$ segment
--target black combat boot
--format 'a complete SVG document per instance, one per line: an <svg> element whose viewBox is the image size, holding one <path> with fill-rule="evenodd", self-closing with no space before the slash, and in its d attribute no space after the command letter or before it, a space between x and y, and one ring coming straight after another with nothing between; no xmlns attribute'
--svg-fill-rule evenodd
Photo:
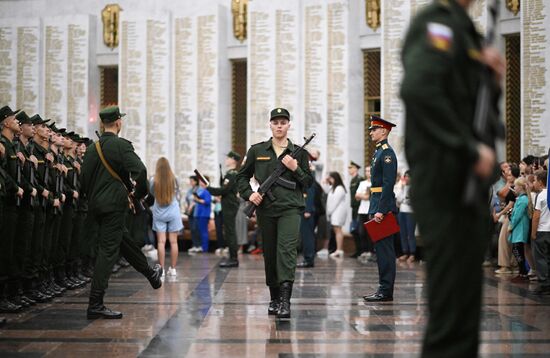
<svg viewBox="0 0 550 358"><path fill-rule="evenodd" d="M277 314L277 318L290 318L291 314L290 305L290 301L292 293L292 289L293 283L289 281L284 281L280 287L280 298L279 309Z"/></svg>
<svg viewBox="0 0 550 358"><path fill-rule="evenodd" d="M112 319L121 319L123 315L121 312L113 311L109 309L104 306L103 301L104 291L95 289L91 289L89 300L89 305L87 309L87 319L95 319L99 318Z"/></svg>
<svg viewBox="0 0 550 358"><path fill-rule="evenodd" d="M280 291L279 287L273 287L269 286L270 294L270 302L268 308L268 315L275 315L278 313L279 305L279 301Z"/></svg>
<svg viewBox="0 0 550 358"><path fill-rule="evenodd" d="M161 279L163 271L162 265L161 267L159 263L154 266L149 268L148 272L145 275L148 280L153 288L156 289L160 288L162 285L162 281Z"/></svg>

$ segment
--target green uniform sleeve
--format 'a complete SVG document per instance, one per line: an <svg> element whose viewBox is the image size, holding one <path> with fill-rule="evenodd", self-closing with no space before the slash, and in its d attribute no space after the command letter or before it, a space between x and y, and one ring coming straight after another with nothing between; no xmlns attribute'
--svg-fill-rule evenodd
<svg viewBox="0 0 550 358"><path fill-rule="evenodd" d="M292 172L293 176L301 185L304 190L311 186L313 179L309 166L308 156L306 152L303 152L298 159L298 167L296 171Z"/></svg>
<svg viewBox="0 0 550 358"><path fill-rule="evenodd" d="M236 176L235 172L228 172L224 177L224 184L223 186L219 188L213 187L208 187L207 189L210 193L211 195L218 196L225 196L231 193L233 189L236 184Z"/></svg>
<svg viewBox="0 0 550 358"><path fill-rule="evenodd" d="M449 99L447 84L453 70L453 55L458 45L454 39L446 51L435 48L430 44L428 34L428 23L423 19L418 19L412 26L405 44L403 52L404 77L401 90L401 95L405 103L408 112L414 113L414 117L421 118L417 124L430 140L452 149L465 151L468 157L473 163L478 158L477 143L473 135L464 124L464 119L459 117L453 109L454 104ZM442 16L431 20L451 28L448 18ZM454 32L453 37L460 36Z"/></svg>
<svg viewBox="0 0 550 358"><path fill-rule="evenodd" d="M145 166L139 157L135 152L133 147L131 143L127 141L121 141L121 145L120 149L121 153L121 158L124 158L122 162L123 162L124 168L130 174L132 178L136 183L135 190L135 196L138 198L144 198L148 191L147 184L147 171Z"/></svg>
<svg viewBox="0 0 550 358"><path fill-rule="evenodd" d="M248 151L246 157L246 161L242 166L237 174L236 179L238 191L241 197L245 200L249 200L250 195L253 193L252 187L250 185L250 178L254 175L255 161L255 151L253 146Z"/></svg>

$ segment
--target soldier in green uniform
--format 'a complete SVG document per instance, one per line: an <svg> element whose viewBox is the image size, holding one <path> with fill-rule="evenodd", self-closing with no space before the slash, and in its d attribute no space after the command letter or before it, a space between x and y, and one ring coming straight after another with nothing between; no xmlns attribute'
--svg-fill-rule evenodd
<svg viewBox="0 0 550 358"><path fill-rule="evenodd" d="M354 238L356 250L354 254L350 257L357 258L362 254L364 250L359 233L358 211L360 204L360 200L355 199L355 195L359 186L360 182L364 180L358 173L361 166L353 161L350 161L348 168L348 172L351 178L350 183L350 200L352 211L352 220L350 226L350 231Z"/></svg>
<svg viewBox="0 0 550 358"><path fill-rule="evenodd" d="M101 318L118 319L122 318L122 313L110 310L104 306L103 299L112 268L119 258L119 251L136 270L144 275L155 289L161 287L162 267L157 264L153 269L149 266L145 257L138 246L133 242L126 227L125 217L128 211L129 199L128 193L132 191L138 200L147 194L147 175L146 168L134 151L132 143L118 136L122 127L122 114L117 106L104 108L99 114L105 130L98 142L94 145L89 146L86 151L82 168L82 192L88 197L89 213L99 225L98 250L87 312L88 319ZM130 177L135 181L135 185L131 182Z"/></svg>
<svg viewBox="0 0 550 358"><path fill-rule="evenodd" d="M229 259L223 261L218 265L221 267L238 267L238 249L236 233L236 217L239 206L236 177L237 173L236 169L241 157L238 153L231 151L227 154L225 164L228 169L222 180L223 186L220 188L208 187L207 189L212 195L217 196L221 195L222 199L221 203L223 215L223 235L228 244L229 250Z"/></svg>
<svg viewBox="0 0 550 358"><path fill-rule="evenodd" d="M314 182L309 167L308 155L307 151L302 151L300 157L295 159L289 155L296 146L288 139L287 134L290 127L290 114L285 108L276 108L271 111L270 118L270 126L273 136L269 140L253 145L248 151L243 165L237 175L237 185L241 197L254 203L257 207L257 218L263 240L266 282L270 290L271 300L268 310L268 314L277 314L277 318L290 318L290 301L296 266L297 248L300 226L301 215L305 207L304 192ZM250 180L253 175L260 184L276 169L279 160L289 169L283 174L283 178L296 184L294 190L277 185L271 189L275 201L271 199L253 191L250 185Z"/></svg>
<svg viewBox="0 0 550 358"><path fill-rule="evenodd" d="M412 22L405 41L402 54L404 73L401 91L406 110L406 127L405 150L412 175L411 196L416 218L425 247L427 274L429 318L422 349L422 357L476 357L478 353L480 312L482 295L482 261L490 233L489 186L485 195L480 195L475 203L465 204L463 197L467 175L472 171L480 178L489 180L495 169L495 155L491 148L479 142L473 134L473 122L476 105L476 97L484 64L490 67L500 77L504 72L503 60L494 48L482 48L481 38L467 12L474 0L437 0L420 12Z"/></svg>
<svg viewBox="0 0 550 358"><path fill-rule="evenodd" d="M47 268L44 264L44 256L50 248L46 244L45 238L47 209L53 197L53 190L49 187L50 183L49 175L52 175L49 166L48 158L53 159L49 151L49 142L50 131L46 124L50 120L44 120L37 114L31 117L35 131L33 139L33 154L37 160L37 166L35 176L36 184L35 186L38 192L37 198L38 204L34 211L35 218L33 227L32 242L30 255L31 265L31 273L34 280L32 286L47 300L51 299L54 295L46 286L46 280Z"/></svg>
<svg viewBox="0 0 550 358"><path fill-rule="evenodd" d="M21 305L13 301L17 295L17 281L14 276L17 272L13 270L14 260L13 256L17 230L17 223L19 211L18 204L21 200L24 194L23 183L17 181L18 166L22 165L21 154L16 150L16 146L14 142L16 134L20 133L20 127L19 122L15 117L16 112L13 111L7 106L0 109L1 133L0 143L3 145L5 152L4 156L5 160L4 168L7 175L5 179L6 191L4 203L3 220L0 230L0 259L2 284L0 288L0 294L2 294L2 299L0 302L0 311L5 312L15 312L21 309Z"/></svg>

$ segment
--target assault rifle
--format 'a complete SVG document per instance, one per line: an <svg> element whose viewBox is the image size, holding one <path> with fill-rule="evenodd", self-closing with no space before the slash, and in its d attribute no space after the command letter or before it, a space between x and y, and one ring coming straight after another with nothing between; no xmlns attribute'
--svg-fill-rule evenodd
<svg viewBox="0 0 550 358"><path fill-rule="evenodd" d="M30 171L30 183L33 188L37 187L36 186L35 170L34 163L32 163L29 159ZM33 156L34 150L34 143L32 139L33 138L31 138L28 143L29 153L29 157ZM31 194L30 199L30 206L34 208L35 198Z"/></svg>
<svg viewBox="0 0 550 358"><path fill-rule="evenodd" d="M286 172L287 168L280 159L277 165L277 167L273 173L261 184L257 192L263 197L266 196L272 201L276 200L270 189L275 185L278 185L288 189L293 190L296 188L296 183L282 178L282 175ZM303 149L313 140L317 133L313 133L309 138L304 138L305 142L302 146L297 146L290 154L290 156L296 159ZM252 217L257 207L254 203L248 201L245 206L244 211L248 218Z"/></svg>
<svg viewBox="0 0 550 358"><path fill-rule="evenodd" d="M505 132L504 126L499 118L498 102L501 94L501 88L495 81L493 72L488 66L484 66L480 78L480 85L478 90L476 106L474 117L474 135L480 142L490 147L494 150L496 146L496 140L504 138ZM464 204L472 204L483 194L482 191L485 186L490 184L489 182L485 183L472 171L470 171L467 180L463 197ZM485 47L494 44L496 26L498 18L499 0L494 0L489 9L491 16L491 23L485 43Z"/></svg>
<svg viewBox="0 0 550 358"><path fill-rule="evenodd" d="M16 161L16 178L17 186L21 188L22 182L22 167L20 161L20 160L17 156ZM19 138L15 138L14 142L15 144L15 148L16 156L20 151L20 142ZM21 198L18 194L16 197L16 205L18 208L21 204Z"/></svg>

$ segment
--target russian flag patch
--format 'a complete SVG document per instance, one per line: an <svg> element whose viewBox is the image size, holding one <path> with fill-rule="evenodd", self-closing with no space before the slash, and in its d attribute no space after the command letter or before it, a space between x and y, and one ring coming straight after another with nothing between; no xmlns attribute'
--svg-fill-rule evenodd
<svg viewBox="0 0 550 358"><path fill-rule="evenodd" d="M435 48L441 51L445 51L445 52L449 50L452 42L453 34L452 30L448 26L438 23L434 23L432 22L427 25L429 43Z"/></svg>

